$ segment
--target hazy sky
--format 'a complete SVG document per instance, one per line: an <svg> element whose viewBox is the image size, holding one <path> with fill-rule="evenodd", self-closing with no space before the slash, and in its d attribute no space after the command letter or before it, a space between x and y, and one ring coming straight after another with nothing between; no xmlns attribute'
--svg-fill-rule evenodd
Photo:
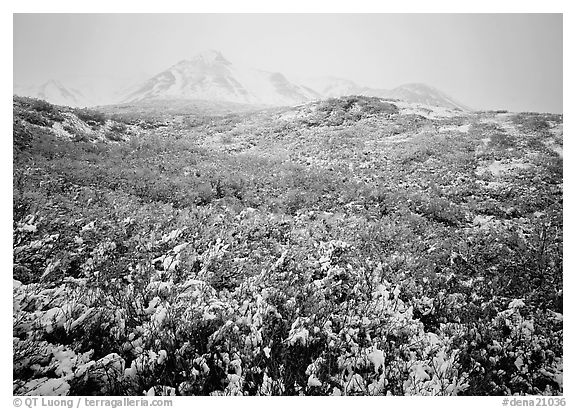
<svg viewBox="0 0 576 409"><path fill-rule="evenodd" d="M230 61L267 70L283 72L289 79L327 75L351 79L361 85L388 88L411 82L422 82L438 88L465 104L478 109L503 108L515 111L535 111L562 112L562 14L556 14L15 14L14 19L14 82L24 84L41 83L49 79L58 79L65 83L75 77L94 77L141 78L154 75L179 61L206 49L217 49Z"/></svg>

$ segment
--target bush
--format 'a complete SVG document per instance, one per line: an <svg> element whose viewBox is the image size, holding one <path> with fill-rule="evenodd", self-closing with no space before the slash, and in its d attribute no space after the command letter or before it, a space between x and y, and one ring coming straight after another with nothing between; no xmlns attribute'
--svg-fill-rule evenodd
<svg viewBox="0 0 576 409"><path fill-rule="evenodd" d="M128 128L126 124L122 123L114 122L105 131L105 137L108 139L112 141L116 141L116 142L124 140L124 135Z"/></svg>
<svg viewBox="0 0 576 409"><path fill-rule="evenodd" d="M43 112L48 114L53 112L55 111L55 107L51 104L44 100L35 99L32 103L30 107L34 110L39 112Z"/></svg>
<svg viewBox="0 0 576 409"><path fill-rule="evenodd" d="M89 125L92 126L104 125L107 119L105 114L96 110L92 110L87 108L81 109L75 109L74 112L78 117Z"/></svg>
<svg viewBox="0 0 576 409"><path fill-rule="evenodd" d="M13 138L14 148L20 150L24 150L30 147L33 137L31 132L26 125L19 118L13 117Z"/></svg>
<svg viewBox="0 0 576 409"><path fill-rule="evenodd" d="M511 136L504 133L498 132L491 135L490 140L490 146L496 147L502 149L507 149L516 146L515 139Z"/></svg>
<svg viewBox="0 0 576 409"><path fill-rule="evenodd" d="M397 106L389 102L386 102L376 97L354 96L346 96L338 98L331 98L320 102L317 108L318 115L301 120L305 123L310 126L328 125L329 126L340 126L347 122L356 122L368 117L381 115L387 117L400 113Z"/></svg>
<svg viewBox="0 0 576 409"><path fill-rule="evenodd" d="M118 133L122 133L126 132L128 128L126 124L122 123L115 122L111 124L109 128L110 131Z"/></svg>
<svg viewBox="0 0 576 409"><path fill-rule="evenodd" d="M541 114L531 113L522 113L516 115L512 118L513 122L518 125L524 132L531 133L548 133L550 126L545 115Z"/></svg>
<svg viewBox="0 0 576 409"><path fill-rule="evenodd" d="M64 118L61 113L59 109L55 106L43 100L35 99L30 106L31 109L45 116L51 120L51 121L60 122L64 121Z"/></svg>

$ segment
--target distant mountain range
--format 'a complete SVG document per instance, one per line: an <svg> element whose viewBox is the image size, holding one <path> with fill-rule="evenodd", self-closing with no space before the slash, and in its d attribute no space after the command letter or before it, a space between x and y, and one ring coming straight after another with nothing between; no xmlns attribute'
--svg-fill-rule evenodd
<svg viewBox="0 0 576 409"><path fill-rule="evenodd" d="M279 72L270 72L246 67L229 62L219 51L210 50L201 53L188 60L183 60L151 78L135 84L117 84L95 91L88 81L84 81L84 85L68 86L58 81L53 80L38 86L14 86L14 94L40 98L59 105L80 106L88 106L157 101L198 100L265 106L295 105L303 102L346 95L361 95L400 99L410 102L465 110L469 109L439 90L424 84L406 84L390 90L370 88L358 85L351 80L329 77L315 78L299 83L292 82Z"/></svg>
<svg viewBox="0 0 576 409"><path fill-rule="evenodd" d="M470 108L458 102L443 92L425 84L417 83L405 84L397 87L391 90L373 88L361 86L350 80L340 78L328 77L312 78L304 82L307 86L315 90L325 98L330 97L337 97L347 95L357 95L372 96L404 100L411 103L460 109L466 111L470 110Z"/></svg>
<svg viewBox="0 0 576 409"><path fill-rule="evenodd" d="M77 106L81 106L87 102L87 98L79 91L71 87L64 86L62 83L56 80L51 80L38 86L29 86L15 85L13 91L15 95L28 96L45 100L54 104L60 105Z"/></svg>

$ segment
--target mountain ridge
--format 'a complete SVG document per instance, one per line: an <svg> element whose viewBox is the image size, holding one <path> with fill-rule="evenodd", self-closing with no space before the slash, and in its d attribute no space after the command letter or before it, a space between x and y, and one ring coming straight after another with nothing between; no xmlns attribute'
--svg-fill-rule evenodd
<svg viewBox="0 0 576 409"><path fill-rule="evenodd" d="M138 88L124 99L123 103L135 102L150 99L192 99L217 100L238 103L274 105L289 105L321 97L312 90L289 81L282 73L265 71L233 64L217 51L210 50L199 54L189 59L182 60L146 81Z"/></svg>
<svg viewBox="0 0 576 409"><path fill-rule="evenodd" d="M283 73L261 70L233 63L216 50L206 50L187 59L183 59L164 70L145 80L130 84L117 84L99 92L107 95L98 95L86 85L82 88L69 85L57 80L51 80L39 86L14 86L14 94L44 99L56 104L76 107L136 103L146 101L200 100L259 106L290 106L321 99L351 95L371 96L404 100L408 102L459 109L465 111L471 110L445 93L426 84L416 83L404 84L390 90L362 86L348 79L327 76L298 82L289 80Z"/></svg>

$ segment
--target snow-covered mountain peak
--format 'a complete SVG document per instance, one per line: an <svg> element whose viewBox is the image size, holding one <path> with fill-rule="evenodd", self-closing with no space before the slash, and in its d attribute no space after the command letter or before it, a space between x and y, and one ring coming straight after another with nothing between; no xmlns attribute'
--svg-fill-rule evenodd
<svg viewBox="0 0 576 409"><path fill-rule="evenodd" d="M434 106L440 106L460 109L465 111L470 109L443 92L431 86L420 83L408 83L395 88L390 91L389 96L411 102Z"/></svg>
<svg viewBox="0 0 576 409"><path fill-rule="evenodd" d="M231 64L219 51L211 49L200 52L187 61L191 63L210 65L220 64L229 65Z"/></svg>
<svg viewBox="0 0 576 409"><path fill-rule="evenodd" d="M219 51L209 50L199 54L188 60L183 60L145 82L125 98L124 102L132 102L148 100L155 100L178 99L218 101L262 105L291 105L320 97L314 91L290 82L283 74L258 70L235 64L227 60Z"/></svg>
<svg viewBox="0 0 576 409"><path fill-rule="evenodd" d="M51 86L59 88L65 88L62 83L58 80L54 79L50 79L41 85L41 87L49 87Z"/></svg>
<svg viewBox="0 0 576 409"><path fill-rule="evenodd" d="M14 84L14 94L42 99L58 105L80 106L86 103L86 97L79 91L74 88L65 86L59 80L51 79L39 85L27 85L29 86Z"/></svg>
<svg viewBox="0 0 576 409"><path fill-rule="evenodd" d="M439 90L433 87L426 84L420 83L408 83L400 86L395 89L405 89L415 93L420 94L436 93L440 92Z"/></svg>
<svg viewBox="0 0 576 409"><path fill-rule="evenodd" d="M324 97L334 97L346 95L361 94L363 93L363 87L358 86L356 83L350 80L331 76L324 77L320 77L310 78L304 81L304 84L318 92Z"/></svg>

